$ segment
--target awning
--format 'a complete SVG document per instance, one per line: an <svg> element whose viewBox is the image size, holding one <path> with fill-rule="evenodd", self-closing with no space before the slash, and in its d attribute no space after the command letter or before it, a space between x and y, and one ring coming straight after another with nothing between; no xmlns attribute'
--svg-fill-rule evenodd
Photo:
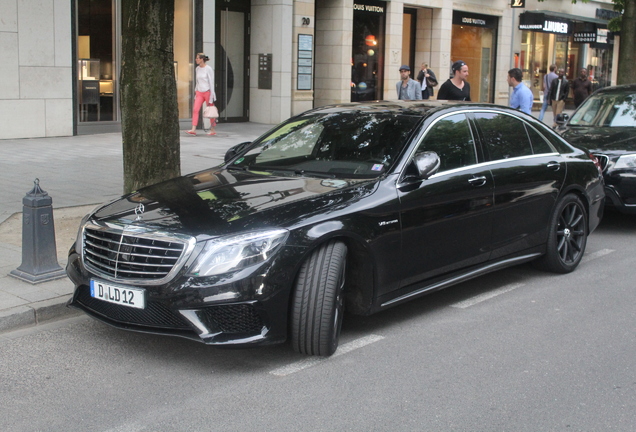
<svg viewBox="0 0 636 432"><path fill-rule="evenodd" d="M522 12L519 16L519 29L546 33L550 33L573 36L575 42L602 44L607 44L608 33L607 26L608 20L598 18L586 17L564 13L542 10Z"/></svg>
<svg viewBox="0 0 636 432"><path fill-rule="evenodd" d="M532 14L537 13L543 14L551 17L558 18L575 22L590 23L599 24L607 26L608 20L600 19L598 18L586 17L564 13L550 11L544 10L538 10L536 11L529 11L523 12Z"/></svg>

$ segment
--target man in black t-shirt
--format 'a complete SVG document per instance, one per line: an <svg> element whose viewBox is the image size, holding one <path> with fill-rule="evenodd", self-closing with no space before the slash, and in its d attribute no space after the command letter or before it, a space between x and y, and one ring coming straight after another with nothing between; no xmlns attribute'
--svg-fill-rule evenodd
<svg viewBox="0 0 636 432"><path fill-rule="evenodd" d="M471 101L470 94L470 86L466 79L468 76L468 66L462 61L460 60L453 63L452 67L453 77L449 79L440 86L437 97L438 100L452 100Z"/></svg>

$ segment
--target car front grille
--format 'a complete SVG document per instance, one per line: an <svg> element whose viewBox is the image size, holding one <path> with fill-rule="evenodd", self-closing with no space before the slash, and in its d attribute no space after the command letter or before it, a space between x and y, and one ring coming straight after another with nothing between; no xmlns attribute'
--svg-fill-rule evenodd
<svg viewBox="0 0 636 432"><path fill-rule="evenodd" d="M87 226L84 230L83 259L86 266L97 273L110 279L138 281L150 281L154 282L166 278L183 256L187 245L184 241L174 238L163 236L158 236L154 233L142 233L136 232L128 234L122 229L104 229L100 227Z"/></svg>
<svg viewBox="0 0 636 432"><path fill-rule="evenodd" d="M159 328L166 328L178 330L191 330L192 328L180 314L174 313L164 304L154 301L148 301L144 309L138 309L103 301L90 296L90 289L87 285L79 288L77 296L77 301L88 309L113 321L124 324L131 324Z"/></svg>

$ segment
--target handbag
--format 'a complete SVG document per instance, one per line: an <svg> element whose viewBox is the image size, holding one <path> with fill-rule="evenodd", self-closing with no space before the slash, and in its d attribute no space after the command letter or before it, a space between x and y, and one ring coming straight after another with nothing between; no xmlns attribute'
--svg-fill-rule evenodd
<svg viewBox="0 0 636 432"><path fill-rule="evenodd" d="M220 117L219 116L218 109L213 105L207 105L203 112L203 117L205 118L209 118L211 119Z"/></svg>
<svg viewBox="0 0 636 432"><path fill-rule="evenodd" d="M438 81L431 77L426 77L426 83L428 87L434 87L438 85Z"/></svg>

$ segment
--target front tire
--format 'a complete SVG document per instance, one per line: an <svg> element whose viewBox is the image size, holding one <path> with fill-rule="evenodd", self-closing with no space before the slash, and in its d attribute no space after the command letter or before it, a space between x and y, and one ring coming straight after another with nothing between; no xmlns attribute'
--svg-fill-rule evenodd
<svg viewBox="0 0 636 432"><path fill-rule="evenodd" d="M337 350L344 310L344 295L347 247L343 242L334 240L323 245L313 252L302 265L297 278L293 295L291 315L291 336L293 348L297 352L309 355L330 356Z"/></svg>
<svg viewBox="0 0 636 432"><path fill-rule="evenodd" d="M578 196L570 194L565 196L558 204L551 220L547 244L547 252L537 263L540 268L557 273L568 273L573 271L579 264L584 254L588 235L588 221L585 207Z"/></svg>

